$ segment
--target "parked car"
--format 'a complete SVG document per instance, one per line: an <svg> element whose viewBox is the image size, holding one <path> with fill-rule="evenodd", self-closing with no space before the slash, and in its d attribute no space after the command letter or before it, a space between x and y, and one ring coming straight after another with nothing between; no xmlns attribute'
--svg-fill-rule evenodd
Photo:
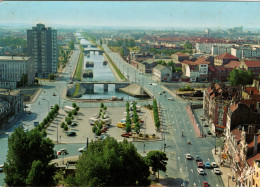
<svg viewBox="0 0 260 187"><path fill-rule="evenodd" d="M210 126L206 123L204 123L204 127L208 127Z"/></svg>
<svg viewBox="0 0 260 187"><path fill-rule="evenodd" d="M200 168L204 168L204 166L203 162L197 162L197 167Z"/></svg>
<svg viewBox="0 0 260 187"><path fill-rule="evenodd" d="M50 106L50 109L53 109L53 106Z"/></svg>
<svg viewBox="0 0 260 187"><path fill-rule="evenodd" d="M186 159L188 160L192 160L192 158L191 154L187 153L189 154L186 154Z"/></svg>
<svg viewBox="0 0 260 187"><path fill-rule="evenodd" d="M209 168L210 170L211 166L210 162L206 162L205 164L205 168Z"/></svg>
<svg viewBox="0 0 260 187"><path fill-rule="evenodd" d="M86 151L87 148L85 147L81 147L83 148L79 148L78 151L81 152Z"/></svg>
<svg viewBox="0 0 260 187"><path fill-rule="evenodd" d="M60 152L61 155L69 154L68 153L66 149L60 149L62 150L58 151L58 156Z"/></svg>
<svg viewBox="0 0 260 187"><path fill-rule="evenodd" d="M203 182L203 187L209 187L209 183L206 181Z"/></svg>
<svg viewBox="0 0 260 187"><path fill-rule="evenodd" d="M175 100L171 97L170 97L167 99L173 101Z"/></svg>
<svg viewBox="0 0 260 187"><path fill-rule="evenodd" d="M68 137L69 136L76 136L76 132L72 131L70 131L66 133Z"/></svg>
<svg viewBox="0 0 260 187"><path fill-rule="evenodd" d="M1 173L4 169L4 165L0 165L0 171Z"/></svg>
<svg viewBox="0 0 260 187"><path fill-rule="evenodd" d="M31 114L32 112L31 111L27 111L27 114Z"/></svg>
<svg viewBox="0 0 260 187"><path fill-rule="evenodd" d="M56 93L53 93L53 96L56 96Z"/></svg>
<svg viewBox="0 0 260 187"><path fill-rule="evenodd" d="M133 135L131 134L133 133L128 133L124 132L120 135L123 137L126 137L127 138Z"/></svg>
<svg viewBox="0 0 260 187"><path fill-rule="evenodd" d="M220 175L221 173L220 169L218 168L214 168L213 171L215 174Z"/></svg>
<svg viewBox="0 0 260 187"><path fill-rule="evenodd" d="M107 134L103 134L100 136L100 140L103 140L107 138L108 137L109 137L111 136Z"/></svg>
<svg viewBox="0 0 260 187"><path fill-rule="evenodd" d="M202 116L200 116L200 119L203 121L206 119Z"/></svg>
<svg viewBox="0 0 260 187"><path fill-rule="evenodd" d="M151 83L149 83L149 85L154 85Z"/></svg>
<svg viewBox="0 0 260 187"><path fill-rule="evenodd" d="M75 122L74 121L71 125L73 128L73 126L77 126L78 124Z"/></svg>
<svg viewBox="0 0 260 187"><path fill-rule="evenodd" d="M195 157L195 161L197 162L201 161L201 159L197 154Z"/></svg>
<svg viewBox="0 0 260 187"><path fill-rule="evenodd" d="M163 94L167 92L163 91L162 91Z"/></svg>
<svg viewBox="0 0 260 187"><path fill-rule="evenodd" d="M204 175L205 174L204 169L200 168L197 168L197 172L201 175Z"/></svg>
<svg viewBox="0 0 260 187"><path fill-rule="evenodd" d="M212 135L211 131L208 131L208 135Z"/></svg>
<svg viewBox="0 0 260 187"><path fill-rule="evenodd" d="M217 162L211 162L211 163L212 168L217 168L219 166L215 163Z"/></svg>

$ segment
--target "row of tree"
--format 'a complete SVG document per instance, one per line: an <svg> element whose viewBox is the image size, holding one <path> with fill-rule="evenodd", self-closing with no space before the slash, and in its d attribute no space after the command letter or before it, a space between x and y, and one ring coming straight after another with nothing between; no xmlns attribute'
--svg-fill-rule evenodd
<svg viewBox="0 0 260 187"><path fill-rule="evenodd" d="M7 159L4 164L5 182L8 186L55 186L58 182L55 178L55 166L49 162L55 158L53 149L54 147L52 140L46 137L47 135L45 129L49 123L53 120L58 113L59 109L59 105L55 105L52 110L48 113L47 117L35 128L27 132L25 132L22 126L17 127L9 138L8 141L8 148Z"/></svg>
<svg viewBox="0 0 260 187"><path fill-rule="evenodd" d="M158 131L160 128L160 124L161 126L160 121L158 110L158 107L156 99L154 99L153 102L153 107L154 121L155 125Z"/></svg>
<svg viewBox="0 0 260 187"><path fill-rule="evenodd" d="M129 113L130 111L130 106L128 101L127 100L126 107L126 113L127 111L126 122L125 131L128 133L132 132L131 131L131 124L132 124Z"/></svg>
<svg viewBox="0 0 260 187"><path fill-rule="evenodd" d="M142 157L137 151L134 145L126 140L126 139L122 142L118 142L113 138L109 137L102 141L93 141L90 143L88 148L82 155L79 159L76 168L77 168L75 177L69 176L66 180L68 186L147 186L151 183L148 178L150 175L149 167L150 169L150 166L153 172L159 172L159 170L166 171L166 167L168 158L167 158L166 154L160 151L150 151L146 157Z"/></svg>
<svg viewBox="0 0 260 187"><path fill-rule="evenodd" d="M134 102L132 107L133 111L133 117L134 129L137 134L140 132L140 126L139 117L137 113L136 106L136 102Z"/></svg>
<svg viewBox="0 0 260 187"><path fill-rule="evenodd" d="M102 132L103 124L104 123L100 120L101 121L96 121L92 128L92 132L95 133L96 136L100 136ZM98 113L98 118L102 117L100 118L104 119L105 118L106 110L107 110L107 106L105 106L102 102L100 105L99 115Z"/></svg>
<svg viewBox="0 0 260 187"><path fill-rule="evenodd" d="M1 47L5 47L9 46L11 47L15 47L15 48L19 46L24 47L26 46L26 40L22 38L16 37L8 37L4 38L1 38L0 41L0 45Z"/></svg>
<svg viewBox="0 0 260 187"><path fill-rule="evenodd" d="M134 47L136 46L135 41L134 39L117 39L119 40L109 42L108 46L111 47L123 47L121 46L130 47Z"/></svg>

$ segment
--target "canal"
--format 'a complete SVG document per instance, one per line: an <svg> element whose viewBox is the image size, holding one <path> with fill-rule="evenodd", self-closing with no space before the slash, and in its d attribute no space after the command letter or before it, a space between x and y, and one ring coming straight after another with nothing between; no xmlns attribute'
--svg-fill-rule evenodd
<svg viewBox="0 0 260 187"><path fill-rule="evenodd" d="M89 81L91 82L96 81L117 81L117 80L110 68L109 64L104 65L103 62L105 60L103 55L99 55L92 52L90 52L90 54L84 56L84 69L86 70L91 69L93 72L93 78L84 78L83 81ZM116 96L118 98L123 98L123 100L137 100L138 98L129 95L123 92L115 90L115 85L112 84L108 86L108 90L109 91L105 92L102 84L96 84L94 88L94 93L89 93L82 96L81 99L110 99L113 97L111 96ZM90 61L94 62L94 67L86 67L86 61ZM81 43L89 44L89 41L85 40L86 39L81 39Z"/></svg>

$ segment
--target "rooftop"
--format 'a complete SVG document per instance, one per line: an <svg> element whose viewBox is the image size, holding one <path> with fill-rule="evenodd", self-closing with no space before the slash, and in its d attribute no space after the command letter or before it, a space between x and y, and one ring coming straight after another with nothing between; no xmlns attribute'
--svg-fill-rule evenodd
<svg viewBox="0 0 260 187"><path fill-rule="evenodd" d="M27 60L31 57L17 56L0 56L0 60L11 60L16 61Z"/></svg>
<svg viewBox="0 0 260 187"><path fill-rule="evenodd" d="M238 61L233 61L233 60L228 63L229 64L224 65L225 67L230 68L236 68L242 63Z"/></svg>
<svg viewBox="0 0 260 187"><path fill-rule="evenodd" d="M260 60L256 60L258 61L244 61L244 63L245 63L247 67L260 67Z"/></svg>
<svg viewBox="0 0 260 187"><path fill-rule="evenodd" d="M228 53L224 53L220 55L215 57L215 58L222 59L236 60L240 59Z"/></svg>

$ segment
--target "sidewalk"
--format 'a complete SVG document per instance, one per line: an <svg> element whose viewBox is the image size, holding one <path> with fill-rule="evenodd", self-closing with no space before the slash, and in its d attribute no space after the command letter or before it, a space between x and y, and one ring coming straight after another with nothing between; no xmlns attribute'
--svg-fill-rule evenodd
<svg viewBox="0 0 260 187"><path fill-rule="evenodd" d="M221 177L225 186L226 187L236 187L236 182L233 182L232 180L232 176L235 176L235 174L232 170L228 165L221 166L220 163L220 153L219 155L220 148L217 148L217 152L216 153L218 154L215 154L215 149L212 149L212 154L216 163L217 163L221 171ZM229 174L229 178L228 180L228 176Z"/></svg>

